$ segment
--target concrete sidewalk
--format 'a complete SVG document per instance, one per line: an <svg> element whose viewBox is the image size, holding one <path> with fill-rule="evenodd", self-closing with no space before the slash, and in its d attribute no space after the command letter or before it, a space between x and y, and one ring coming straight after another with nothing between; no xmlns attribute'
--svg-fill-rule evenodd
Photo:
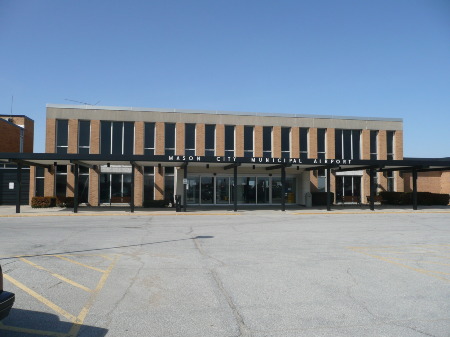
<svg viewBox="0 0 450 337"><path fill-rule="evenodd" d="M130 215L150 215L154 216L161 215L170 215L174 216L189 215L226 215L275 214L283 213L279 206L238 206L238 211L234 212L232 206L187 206L187 212L176 212L175 208L146 208L136 207L132 214L129 207L121 206L101 206L97 207L83 206L78 207L78 213L73 213L73 208L62 208L58 207L48 208L34 208L24 205L20 207L20 213L16 213L16 207L11 205L7 206L0 206L0 217L55 216L102 216L119 215L123 216ZM376 205L374 211L371 211L368 205L359 206L355 205L344 206L340 205L333 205L331 211L327 211L326 207L317 207L307 208L303 206L295 205L287 205L284 214L361 214L394 213L450 213L450 206L419 206L418 210L414 211L411 205L403 206L398 206Z"/></svg>

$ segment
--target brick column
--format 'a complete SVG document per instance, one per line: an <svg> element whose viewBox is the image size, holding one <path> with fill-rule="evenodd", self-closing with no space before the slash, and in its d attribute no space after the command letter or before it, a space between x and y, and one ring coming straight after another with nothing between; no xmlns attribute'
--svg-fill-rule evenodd
<svg viewBox="0 0 450 337"><path fill-rule="evenodd" d="M143 167L139 167L137 165L134 169L135 176L134 195L134 202L135 206L140 207L144 206L143 205L143 190L144 184L143 171Z"/></svg>
<svg viewBox="0 0 450 337"><path fill-rule="evenodd" d="M364 129L366 130L362 130L361 135L361 160L369 160L370 158L370 130Z"/></svg>
<svg viewBox="0 0 450 337"><path fill-rule="evenodd" d="M155 141L155 155L164 155L165 153L165 141L164 143L165 137L165 127L163 122L156 122L155 125L155 130L156 134Z"/></svg>
<svg viewBox="0 0 450 337"><path fill-rule="evenodd" d="M235 156L238 157L243 157L244 155L244 126L242 125L236 125L235 130Z"/></svg>
<svg viewBox="0 0 450 337"><path fill-rule="evenodd" d="M90 154L99 154L100 152L100 121L98 120L91 120L91 129L90 150Z"/></svg>
<svg viewBox="0 0 450 337"><path fill-rule="evenodd" d="M317 150L318 152L317 143L317 128L309 128L308 150L308 158L313 158L313 159L317 158Z"/></svg>
<svg viewBox="0 0 450 337"><path fill-rule="evenodd" d="M379 130L378 135L378 156L379 160L386 160L387 158L387 135L386 130Z"/></svg>
<svg viewBox="0 0 450 337"><path fill-rule="evenodd" d="M48 169L45 169L45 171L44 178L45 176L44 185L44 196L54 196L55 192L54 193L55 185L55 177L54 173L56 168L53 166L52 165L49 173Z"/></svg>
<svg viewBox="0 0 450 337"><path fill-rule="evenodd" d="M299 150L300 152L299 143L299 128L297 127L292 127L291 129L291 133L290 156L291 157L293 158L300 157L300 155Z"/></svg>
<svg viewBox="0 0 450 337"><path fill-rule="evenodd" d="M280 158L281 156L281 126L274 126L272 129L272 157L276 158Z"/></svg>
<svg viewBox="0 0 450 337"><path fill-rule="evenodd" d="M361 203L366 204L367 204L367 197L370 196L370 174L366 172L366 170L365 169L362 177L361 180Z"/></svg>
<svg viewBox="0 0 450 337"><path fill-rule="evenodd" d="M380 172L382 173L378 173L378 178L379 190L382 191L387 191L387 179L386 172Z"/></svg>
<svg viewBox="0 0 450 337"><path fill-rule="evenodd" d="M403 131L399 130L397 130L394 134L394 159L397 160L403 160ZM404 190L404 179L400 172L396 171L394 172L395 190L398 192L403 192Z"/></svg>
<svg viewBox="0 0 450 337"><path fill-rule="evenodd" d="M257 157L263 157L263 127L261 126L255 126L254 129L254 156Z"/></svg>
<svg viewBox="0 0 450 337"><path fill-rule="evenodd" d="M314 171L310 171L310 191L313 192L317 192L318 182L318 171L316 170Z"/></svg>
<svg viewBox="0 0 450 337"><path fill-rule="evenodd" d="M225 154L225 125L221 124L217 124L216 127L216 156L224 156Z"/></svg>
<svg viewBox="0 0 450 337"><path fill-rule="evenodd" d="M99 168L95 169L89 169L89 194L88 201L90 206L98 206L99 204L99 183L100 175Z"/></svg>
<svg viewBox="0 0 450 337"><path fill-rule="evenodd" d="M66 195L68 197L74 197L75 176L71 169L72 167L72 165L67 165L67 176Z"/></svg>
<svg viewBox="0 0 450 337"><path fill-rule="evenodd" d="M335 203L336 203L336 177L335 172L331 171L330 184L330 192L334 193L334 198L332 202Z"/></svg>
<svg viewBox="0 0 450 337"><path fill-rule="evenodd" d="M135 139L134 150L134 154L139 155L143 155L144 153L144 136L145 138L144 131L144 122L140 121L136 121L135 124Z"/></svg>
<svg viewBox="0 0 450 337"><path fill-rule="evenodd" d="M55 153L56 145L56 120L54 119L47 119L46 122L46 145L45 149L46 153Z"/></svg>
<svg viewBox="0 0 450 337"><path fill-rule="evenodd" d="M68 153L70 153L74 154L78 153L78 120L76 119L69 119L68 124Z"/></svg>
<svg viewBox="0 0 450 337"><path fill-rule="evenodd" d="M31 205L31 201L34 196L35 196L36 186L35 187L36 167L34 166L30 166L30 175L29 194L29 205Z"/></svg>
<svg viewBox="0 0 450 337"><path fill-rule="evenodd" d="M204 156L205 154L205 124L196 124L196 155L200 156Z"/></svg>
<svg viewBox="0 0 450 337"><path fill-rule="evenodd" d="M335 158L335 129L333 128L327 128L326 133L326 149L325 147L326 154L326 158L331 158L331 159Z"/></svg>
<svg viewBox="0 0 450 337"><path fill-rule="evenodd" d="M183 123L176 123L176 134L175 141L176 139L175 150L175 155L184 155L185 153L185 124Z"/></svg>
<svg viewBox="0 0 450 337"><path fill-rule="evenodd" d="M164 181L163 168L158 169L158 167L155 167L154 181L155 185L155 200L164 200Z"/></svg>

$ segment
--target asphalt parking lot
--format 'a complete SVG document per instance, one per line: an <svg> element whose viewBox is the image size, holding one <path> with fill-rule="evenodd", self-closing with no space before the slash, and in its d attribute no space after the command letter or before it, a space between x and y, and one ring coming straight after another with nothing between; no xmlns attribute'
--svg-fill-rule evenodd
<svg viewBox="0 0 450 337"><path fill-rule="evenodd" d="M339 214L282 212L272 211L175 215L128 214L124 215L0 217L0 262L5 273L4 288L16 293L16 303L9 317L0 323L0 337L30 336L178 336L182 337L217 336L287 337L298 336L450 336L450 212L357 213Z"/></svg>

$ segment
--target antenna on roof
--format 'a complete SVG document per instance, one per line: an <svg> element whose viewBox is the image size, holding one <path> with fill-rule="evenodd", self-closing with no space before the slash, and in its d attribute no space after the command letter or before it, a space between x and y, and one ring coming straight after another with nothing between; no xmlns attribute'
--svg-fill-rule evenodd
<svg viewBox="0 0 450 337"><path fill-rule="evenodd" d="M69 101L79 103L86 105L89 105L94 106L98 104L99 102L100 104L100 100L95 103L96 104L92 104L85 102L83 102L75 100L70 99L66 99L64 100Z"/></svg>

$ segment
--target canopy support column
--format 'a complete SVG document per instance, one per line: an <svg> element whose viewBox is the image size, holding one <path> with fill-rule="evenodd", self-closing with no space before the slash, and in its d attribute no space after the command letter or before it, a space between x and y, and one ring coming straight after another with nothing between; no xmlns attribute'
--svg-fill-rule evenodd
<svg viewBox="0 0 450 337"><path fill-rule="evenodd" d="M74 200L73 213L77 213L78 211L79 195L78 197L79 191L79 165L76 163L74 166Z"/></svg>
<svg viewBox="0 0 450 337"><path fill-rule="evenodd" d="M286 182L286 173L285 169L286 169L284 165L282 165L281 168L281 183L282 187L281 194L282 194L281 199L281 211L283 211L284 212L286 208L285 206L285 202L286 186L285 188Z"/></svg>
<svg viewBox="0 0 450 337"><path fill-rule="evenodd" d="M233 167L234 171L234 185L233 194L234 208L234 212L237 212L237 165L236 165Z"/></svg>
<svg viewBox="0 0 450 337"><path fill-rule="evenodd" d="M370 201L369 199L370 206L370 210L374 211L374 199L375 191L374 180L374 176L375 172L373 168L370 168L369 173L370 171L370 183L369 181L370 187Z"/></svg>
<svg viewBox="0 0 450 337"><path fill-rule="evenodd" d="M187 181L188 167L188 163L186 162L184 166L183 179L184 177L183 186L183 207L185 213L187 209Z"/></svg>
<svg viewBox="0 0 450 337"><path fill-rule="evenodd" d="M22 163L18 163L17 166L17 178L16 197L16 213L20 213L21 199L21 189L22 175Z"/></svg>
<svg viewBox="0 0 450 337"><path fill-rule="evenodd" d="M331 169L332 168L328 167L326 169L326 181L327 205L327 211L331 211L331 203L330 182L331 176L330 178L331 173Z"/></svg>
<svg viewBox="0 0 450 337"><path fill-rule="evenodd" d="M130 209L131 213L134 213L135 203L134 204L135 192L135 169L136 165L133 163L131 166L131 192L130 205Z"/></svg>
<svg viewBox="0 0 450 337"><path fill-rule="evenodd" d="M415 168L412 169L413 187L413 210L417 210L417 169Z"/></svg>

